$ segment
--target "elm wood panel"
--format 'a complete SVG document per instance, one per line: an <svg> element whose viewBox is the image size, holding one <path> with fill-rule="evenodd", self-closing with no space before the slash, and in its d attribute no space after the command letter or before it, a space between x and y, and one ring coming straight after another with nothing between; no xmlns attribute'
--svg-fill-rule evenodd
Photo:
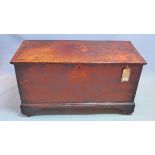
<svg viewBox="0 0 155 155"><path fill-rule="evenodd" d="M42 103L48 103L53 104L51 103L65 102L104 102L133 102L142 68L142 65L128 65L131 68L130 80L127 82L121 82L122 69L127 66L126 64L82 64L51 64L45 63L36 64L16 64L15 67L22 103L29 103L33 104Z"/></svg>
<svg viewBox="0 0 155 155"><path fill-rule="evenodd" d="M135 63L146 64L146 62L137 51L131 43L132 42L126 41L90 41L68 40L64 41L60 40L59 41L53 40L48 41L46 40L26 40L28 41L24 41L14 56L11 61L11 63L28 62L38 63L39 62L45 62L43 63L49 62L54 63L52 62L59 63Z"/></svg>

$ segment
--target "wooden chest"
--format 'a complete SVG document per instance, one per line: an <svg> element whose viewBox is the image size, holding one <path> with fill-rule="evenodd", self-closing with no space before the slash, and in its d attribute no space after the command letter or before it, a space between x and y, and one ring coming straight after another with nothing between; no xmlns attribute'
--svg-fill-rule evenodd
<svg viewBox="0 0 155 155"><path fill-rule="evenodd" d="M21 112L26 115L31 115L36 114L37 111L41 109L52 109L57 112L61 109L60 113L72 109L81 111L85 109L91 109L94 113L108 108L111 109L117 109L125 114L131 114L134 110L135 105L134 103L134 99L137 87L143 66L146 62L129 41L78 41L70 40L62 41L25 40L22 44L13 57L10 63L14 64L21 100Z"/></svg>

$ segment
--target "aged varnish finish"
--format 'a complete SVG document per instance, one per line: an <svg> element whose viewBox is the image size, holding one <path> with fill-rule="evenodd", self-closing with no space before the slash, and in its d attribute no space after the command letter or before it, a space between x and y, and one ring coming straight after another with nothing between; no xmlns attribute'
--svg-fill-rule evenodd
<svg viewBox="0 0 155 155"><path fill-rule="evenodd" d="M135 95L142 69L143 66L146 62L129 41L77 41L67 40L65 41L61 40L57 41L33 40L25 40L22 44L10 62L15 66L16 75L21 99L21 110L23 114L30 115L37 114L37 111L44 109L51 109L55 111L67 111L71 109L82 111L84 109L89 109L93 112L101 111L101 109L117 109L126 114L131 114L134 110L135 105L134 100Z"/></svg>

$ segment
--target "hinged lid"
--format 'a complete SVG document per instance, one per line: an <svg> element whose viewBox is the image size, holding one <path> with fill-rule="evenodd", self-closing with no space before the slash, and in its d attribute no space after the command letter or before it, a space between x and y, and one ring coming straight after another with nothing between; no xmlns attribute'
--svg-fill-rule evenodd
<svg viewBox="0 0 155 155"><path fill-rule="evenodd" d="M131 63L146 64L146 62L137 51L129 41L89 41L67 40L66 41L60 40L56 40L58 41L50 40L51 41L43 40L27 40L22 42L22 44L13 57L10 63L42 63L46 63L44 62L51 63Z"/></svg>

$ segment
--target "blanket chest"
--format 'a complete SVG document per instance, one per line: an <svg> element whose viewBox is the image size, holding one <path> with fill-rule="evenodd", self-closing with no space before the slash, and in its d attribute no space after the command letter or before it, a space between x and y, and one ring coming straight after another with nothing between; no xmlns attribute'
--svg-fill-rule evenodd
<svg viewBox="0 0 155 155"><path fill-rule="evenodd" d="M124 114L131 114L134 110L135 105L134 100L137 87L143 66L146 62L129 41L94 41L60 40L25 40L21 45L9 63L14 64L19 91L21 99L21 112L27 116L37 114L37 111L44 109L50 109L57 111L62 110L62 112L72 109L81 111L85 109L91 109L94 114L102 109L117 109Z"/></svg>

